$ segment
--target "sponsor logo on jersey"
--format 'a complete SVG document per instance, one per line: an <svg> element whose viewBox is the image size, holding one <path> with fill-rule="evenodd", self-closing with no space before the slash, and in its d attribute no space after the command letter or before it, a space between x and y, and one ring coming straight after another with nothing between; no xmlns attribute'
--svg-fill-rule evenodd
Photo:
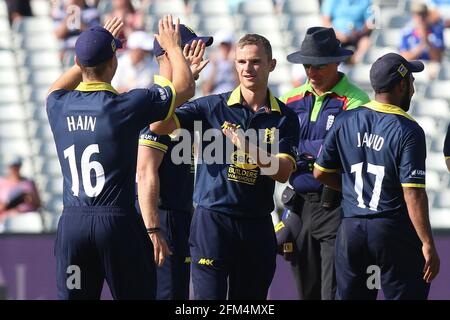
<svg viewBox="0 0 450 320"><path fill-rule="evenodd" d="M158 88L160 95L161 100L163 101L167 100L168 96L167 91L163 88Z"/></svg>
<svg viewBox="0 0 450 320"><path fill-rule="evenodd" d="M198 262L198 264L207 266L211 266L212 268L214 260L212 259L201 258Z"/></svg>

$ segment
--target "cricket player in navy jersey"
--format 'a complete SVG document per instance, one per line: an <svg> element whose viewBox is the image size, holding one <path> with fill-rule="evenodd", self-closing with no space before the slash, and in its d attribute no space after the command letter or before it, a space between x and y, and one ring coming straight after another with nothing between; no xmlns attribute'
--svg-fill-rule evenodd
<svg viewBox="0 0 450 320"><path fill-rule="evenodd" d="M425 136L423 130L407 112L414 92L414 81L413 72L421 72L425 67L420 61L408 61L396 53L388 53L377 60L371 67L370 80L375 93L375 99L354 110L349 111L340 116L326 138L320 154L315 164L314 176L325 184L342 191L343 195L342 205L344 217L339 228L336 243L336 255L337 299L376 299L378 288L372 284L380 283L386 299L427 299L430 283L438 275L440 263L433 239L428 213L428 202L425 186L425 161L426 155ZM367 281L374 271L381 275L376 281Z"/></svg>
<svg viewBox="0 0 450 320"><path fill-rule="evenodd" d="M145 221L147 226L151 226L156 231L149 234L154 247L155 261L158 267L156 271L157 277L157 290L156 299L161 300L189 300L190 264L190 258L188 238L193 209L192 197L194 186L194 171L193 154L190 148L186 158L191 159L190 163L175 164L172 160L172 151L178 142L173 140L167 135L158 135L150 131L148 125L140 133L137 171L139 208L150 221ZM195 80L201 71L209 61L203 59L206 46L210 46L213 41L213 37L199 37L189 28L181 23L180 28L181 44L185 58L189 63ZM154 54L161 67L170 67L170 64L160 62L167 58L158 41L154 40ZM190 135L187 144L192 145L193 136ZM160 70L165 73L172 74L172 70ZM182 150L180 157L185 157Z"/></svg>
<svg viewBox="0 0 450 320"><path fill-rule="evenodd" d="M51 87L47 99L47 111L64 179L63 192L64 209L58 225L55 253L57 262L57 279L58 299L99 299L105 278L114 299L155 299L156 283L152 244L147 233L153 230L144 224L142 217L136 213L135 205L135 180L139 131L149 123L171 117L174 109L194 95L195 85L192 74L180 48L179 20L174 26L171 16L165 16L159 22L159 33L156 37L168 55L173 73L173 83L162 77L156 77L154 86L149 89L137 89L119 95L110 84L117 67L116 49L122 44L115 38L124 25L120 19L114 18L106 23L105 28L93 27L82 33L76 43L76 64L59 78Z"/></svg>
<svg viewBox="0 0 450 320"><path fill-rule="evenodd" d="M450 172L450 125L449 123L448 127L444 143L444 147L443 150L447 167Z"/></svg>
<svg viewBox="0 0 450 320"><path fill-rule="evenodd" d="M214 133L214 139L201 139L201 148L205 153L200 152L194 196L196 207L190 230L190 246L192 266L192 279L195 299L265 299L274 274L277 246L270 212L274 209L273 196L275 181L285 182L295 169L296 147L298 143L299 124L296 115L270 93L267 87L269 74L275 68L276 60L272 58L271 44L263 36L248 33L237 42L235 64L241 84L234 91L204 97L183 105L182 110L167 121L151 124L151 130L159 134L167 134L178 128L194 130L194 122L199 121L201 137L210 128ZM243 132L258 130L255 143L244 143ZM207 159L206 150L215 149L215 160ZM264 148L268 161L262 162L258 148Z"/></svg>

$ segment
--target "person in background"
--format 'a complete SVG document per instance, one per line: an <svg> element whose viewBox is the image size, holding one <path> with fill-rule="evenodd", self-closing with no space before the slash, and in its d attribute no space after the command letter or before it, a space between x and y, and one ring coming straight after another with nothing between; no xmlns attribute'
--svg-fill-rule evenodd
<svg viewBox="0 0 450 320"><path fill-rule="evenodd" d="M105 17L105 19L109 19L112 17L119 17L124 23L124 27L122 32L119 36L119 38L127 38L135 31L139 30L143 30L145 26L144 22L145 16L142 10L135 8L131 0L112 0L112 10L110 14ZM127 45L125 42L125 48Z"/></svg>
<svg viewBox="0 0 450 320"><path fill-rule="evenodd" d="M26 17L33 16L32 9L31 10L30 0L6 0L7 7L8 11L8 17L10 25L12 25L18 23L24 17Z"/></svg>
<svg viewBox="0 0 450 320"><path fill-rule="evenodd" d="M91 27L100 25L100 16L98 11L95 7L91 7L87 5L85 0L65 0L59 3L55 2L52 9L51 14L54 26L54 33L60 44L60 56L62 64L66 67L72 66L74 63L75 43L81 32Z"/></svg>
<svg viewBox="0 0 450 320"><path fill-rule="evenodd" d="M234 64L234 55L233 36L228 30L219 30L214 36L215 41L218 45L215 52L211 53L209 57L210 63L205 69L202 74L202 95L217 94L229 91L234 89L238 83L237 76Z"/></svg>
<svg viewBox="0 0 450 320"><path fill-rule="evenodd" d="M39 194L34 181L30 179L26 178L21 175L22 159L21 157L14 157L8 164L8 168L7 173L4 177L0 177L0 224L2 224L7 216L15 215L19 213L32 212L38 211L41 206L41 202Z"/></svg>
<svg viewBox="0 0 450 320"><path fill-rule="evenodd" d="M435 22L431 22L428 8L426 4L420 2L411 3L412 24L405 28L403 31L400 48L400 54L407 60L417 59L437 62L441 62L445 48L443 32L444 26L441 20Z"/></svg>
<svg viewBox="0 0 450 320"><path fill-rule="evenodd" d="M119 57L117 70L112 82L113 87L120 93L122 93L137 88L149 88L153 83L153 76L158 73L158 65L153 57L153 37L143 31L136 31L131 33L127 42L127 50Z"/></svg>
<svg viewBox="0 0 450 320"><path fill-rule="evenodd" d="M335 30L337 38L342 44L343 47L349 47L354 48L354 53L348 62L352 64L360 62L363 56L370 46L371 25L370 21L372 14L370 9L372 4L372 0L324 0L321 6L321 10L323 18L323 26L331 27Z"/></svg>
<svg viewBox="0 0 450 320"><path fill-rule="evenodd" d="M445 28L449 28L450 26L450 0L427 0L426 3L427 4L429 9L430 9L430 17L433 21L438 22L436 21L442 20L444 23Z"/></svg>

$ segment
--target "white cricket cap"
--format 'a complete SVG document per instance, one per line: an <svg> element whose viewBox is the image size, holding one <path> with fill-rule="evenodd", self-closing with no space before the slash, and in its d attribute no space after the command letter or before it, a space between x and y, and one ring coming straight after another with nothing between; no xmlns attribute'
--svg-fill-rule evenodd
<svg viewBox="0 0 450 320"><path fill-rule="evenodd" d="M222 29L218 31L217 32L214 36L214 42L218 44L224 43L228 43L233 44L234 40L234 36L233 35L230 31Z"/></svg>
<svg viewBox="0 0 450 320"><path fill-rule="evenodd" d="M143 31L135 31L129 35L127 43L127 47L130 49L141 49L147 51L152 51L153 49L153 45L154 37L149 34Z"/></svg>

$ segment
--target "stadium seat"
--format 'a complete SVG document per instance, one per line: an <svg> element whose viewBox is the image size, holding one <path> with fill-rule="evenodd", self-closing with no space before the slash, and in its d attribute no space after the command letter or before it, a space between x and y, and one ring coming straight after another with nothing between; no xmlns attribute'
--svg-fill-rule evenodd
<svg viewBox="0 0 450 320"><path fill-rule="evenodd" d="M36 34L34 35L41 34L41 35L48 34L53 34L53 23L51 18L48 16L46 17L24 17L21 21L17 26L17 32L25 34Z"/></svg>
<svg viewBox="0 0 450 320"><path fill-rule="evenodd" d="M385 29L381 31L383 32L378 33L375 43L377 47L387 47L385 46L397 48L400 47L402 30L400 29Z"/></svg>
<svg viewBox="0 0 450 320"><path fill-rule="evenodd" d="M263 33L264 32L274 30L279 30L279 21L277 17L273 15L262 15L258 16L246 16L243 25L243 29L249 32Z"/></svg>
<svg viewBox="0 0 450 320"><path fill-rule="evenodd" d="M290 17L287 27L287 29L296 32L301 32L301 33L305 34L307 29L313 26L321 26L322 24L322 20L320 15L316 15L312 14L311 15L293 16Z"/></svg>
<svg viewBox="0 0 450 320"><path fill-rule="evenodd" d="M429 152L427 156L426 162L427 170L434 170L439 172L442 174L448 174L447 171L448 171L445 164L445 160L444 156L442 152Z"/></svg>
<svg viewBox="0 0 450 320"><path fill-rule="evenodd" d="M42 218L39 212L28 212L26 213L22 213L12 216L7 217L5 221L5 226L4 233L40 233L44 231L44 227Z"/></svg>
<svg viewBox="0 0 450 320"><path fill-rule="evenodd" d="M5 1L1 1L0 4L0 19L6 19L8 16L7 8L6 3Z"/></svg>
<svg viewBox="0 0 450 320"><path fill-rule="evenodd" d="M429 84L426 90L426 97L437 98L450 99L450 80L435 80Z"/></svg>
<svg viewBox="0 0 450 320"><path fill-rule="evenodd" d="M48 89L53 82L60 77L62 73L61 69L57 68L51 68L47 69L37 70L32 70L32 72L29 72L27 79L28 83L38 86L42 87L42 86Z"/></svg>
<svg viewBox="0 0 450 320"><path fill-rule="evenodd" d="M444 63L441 63L440 68L438 75L438 80L450 80L450 63L446 62L442 62ZM450 43L449 41L449 45L450 47ZM450 42L450 39L449 40Z"/></svg>
<svg viewBox="0 0 450 320"><path fill-rule="evenodd" d="M427 116L432 117L436 119L450 119L450 105L446 100L442 99L433 99L417 98L412 100L411 111L414 116Z"/></svg>
<svg viewBox="0 0 450 320"><path fill-rule="evenodd" d="M442 188L440 178L440 174L436 171L435 171L430 170L426 172L426 188L434 191L438 191Z"/></svg>
<svg viewBox="0 0 450 320"><path fill-rule="evenodd" d="M1 121L0 126L0 136L4 139L15 139L19 138L22 139L26 139L27 137L27 133L24 121L14 121L10 120L8 121Z"/></svg>
<svg viewBox="0 0 450 320"><path fill-rule="evenodd" d="M18 87L16 86L0 86L0 104L17 103L21 102L22 99L20 91Z"/></svg>
<svg viewBox="0 0 450 320"><path fill-rule="evenodd" d="M38 139L44 139L48 142L53 143L53 135L51 131L50 124L49 126L48 122L44 122L30 121L28 125L28 129L30 134L30 136L36 137Z"/></svg>
<svg viewBox="0 0 450 320"><path fill-rule="evenodd" d="M37 163L41 164L42 162L47 161L51 157L55 157L57 156L55 144L51 141L39 140L35 140L37 141L33 141L32 149L35 155L42 157L44 158L42 159L37 159L36 162ZM61 174L61 172L58 173ZM41 167L43 166L42 164Z"/></svg>
<svg viewBox="0 0 450 320"><path fill-rule="evenodd" d="M204 17L200 20L198 28L204 33L202 34L207 34L209 33L213 34L219 30L224 29L228 30L232 32L235 30L235 24L231 16L214 16L210 17Z"/></svg>
<svg viewBox="0 0 450 320"><path fill-rule="evenodd" d="M290 36L290 34L286 35L283 34L279 31L275 29L273 30L266 30L263 32L258 33L263 36L270 41L270 43L272 47L272 49L279 48L279 50L284 50L286 44L285 40L289 40Z"/></svg>
<svg viewBox="0 0 450 320"><path fill-rule="evenodd" d="M11 30L10 31L10 26L7 18L0 18L0 34L3 36L9 34Z"/></svg>
<svg viewBox="0 0 450 320"><path fill-rule="evenodd" d="M14 45L16 49L22 49L27 50L31 52L35 52L38 50L49 50L58 51L58 42L54 35L50 32L51 33L47 33L32 35L16 35L14 38Z"/></svg>
<svg viewBox="0 0 450 320"><path fill-rule="evenodd" d="M282 66L277 66L273 72L271 72L269 79L269 83L273 85L278 85L284 83L289 82L289 79L286 78L286 74L289 74L290 70L287 64Z"/></svg>
<svg viewBox="0 0 450 320"><path fill-rule="evenodd" d="M183 2L180 0L165 0L163 1L156 1L151 4L148 11L150 14L158 16L162 16L167 14L171 14L175 17L178 17L185 14L185 10Z"/></svg>
<svg viewBox="0 0 450 320"><path fill-rule="evenodd" d="M198 14L211 16L220 15L226 15L229 13L227 0L209 0L207 1L198 1L194 3L194 9L193 11Z"/></svg>
<svg viewBox="0 0 450 320"><path fill-rule="evenodd" d="M31 8L34 16L43 16L47 17L50 16L51 7L50 6L50 1L46 0L34 0L30 2Z"/></svg>
<svg viewBox="0 0 450 320"><path fill-rule="evenodd" d="M444 29L444 42L446 45L446 52L449 53L450 53L450 30L449 28L445 28L447 29Z"/></svg>
<svg viewBox="0 0 450 320"><path fill-rule="evenodd" d="M111 12L113 8L111 0L100 0L97 7L98 10L102 16L107 14Z"/></svg>
<svg viewBox="0 0 450 320"><path fill-rule="evenodd" d="M354 66L353 66L348 73L348 75L352 81L353 81L359 84L369 84L370 82L370 78L369 76L371 65L367 64L358 64Z"/></svg>
<svg viewBox="0 0 450 320"><path fill-rule="evenodd" d="M17 85L20 83L17 70L14 68L1 67L0 70L0 86L4 86Z"/></svg>
<svg viewBox="0 0 450 320"><path fill-rule="evenodd" d="M3 68L8 67L10 68L15 66L16 64L16 62L15 57L13 52L9 50L0 50L0 72Z"/></svg>
<svg viewBox="0 0 450 320"><path fill-rule="evenodd" d="M21 54L18 58L22 65L29 67L33 69L56 68L61 68L60 58L58 51L54 50L31 50L29 51L21 51L20 54ZM50 41L56 42L56 38Z"/></svg>
<svg viewBox="0 0 450 320"><path fill-rule="evenodd" d="M391 52L398 53L398 50L394 47L371 47L366 53L363 59L364 63L371 64L375 62L378 58L386 54Z"/></svg>
<svg viewBox="0 0 450 320"><path fill-rule="evenodd" d="M0 154L6 155L11 154L22 154L29 151L30 147L28 140L26 139L21 138L17 139L8 138L1 136L2 138L0 141Z"/></svg>
<svg viewBox="0 0 450 320"><path fill-rule="evenodd" d="M432 137L438 132L437 124L436 120L431 117L427 116L423 116L421 117L415 117L415 119L419 124L421 126L425 133L425 135Z"/></svg>
<svg viewBox="0 0 450 320"><path fill-rule="evenodd" d="M450 208L450 190L443 190L437 197L437 203L436 203L438 208Z"/></svg>
<svg viewBox="0 0 450 320"><path fill-rule="evenodd" d="M8 104L4 105L0 105L0 121L10 122L11 121L25 121L27 118L27 116L23 105L19 104Z"/></svg>
<svg viewBox="0 0 450 320"><path fill-rule="evenodd" d="M319 2L316 0L299 1L297 0L285 0L285 2L283 8L283 12L295 15L309 15L313 14L315 15L320 14Z"/></svg>
<svg viewBox="0 0 450 320"><path fill-rule="evenodd" d="M53 156L41 157L35 161L35 165L38 171L43 174L47 177L51 179L54 177L61 177L62 175L60 167L58 158L56 156L56 148L53 146ZM43 153L39 155L43 156Z"/></svg>
<svg viewBox="0 0 450 320"><path fill-rule="evenodd" d="M449 208L432 208L430 212L430 221L432 228L439 229L450 229L450 219Z"/></svg>
<svg viewBox="0 0 450 320"><path fill-rule="evenodd" d="M274 11L273 4L271 0L248 0L244 2L241 2L239 5L238 12L246 16L246 17L258 15L269 15L274 13Z"/></svg>

